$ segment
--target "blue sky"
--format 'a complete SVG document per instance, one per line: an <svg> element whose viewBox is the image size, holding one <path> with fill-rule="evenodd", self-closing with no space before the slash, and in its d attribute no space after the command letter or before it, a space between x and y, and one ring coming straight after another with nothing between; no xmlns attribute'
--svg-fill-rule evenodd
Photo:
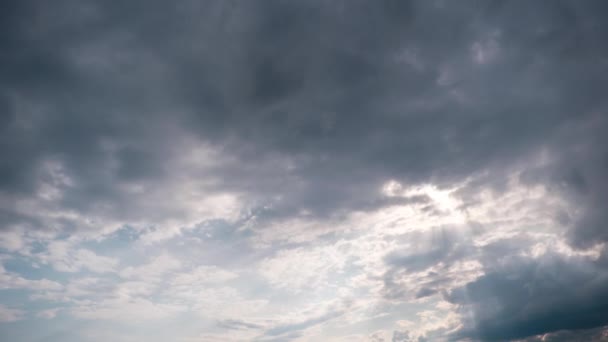
<svg viewBox="0 0 608 342"><path fill-rule="evenodd" d="M477 341L601 341L608 338L607 151L608 103L602 89L608 89L607 6L604 1L322 1L132 1L120 3L90 0L32 1L6 1L0 17L0 340L29 342L166 341L359 341L384 342Z"/></svg>

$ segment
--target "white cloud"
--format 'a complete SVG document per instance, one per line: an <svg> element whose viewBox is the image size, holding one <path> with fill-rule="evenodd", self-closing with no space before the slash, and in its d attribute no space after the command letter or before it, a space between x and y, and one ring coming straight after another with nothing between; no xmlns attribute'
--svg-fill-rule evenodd
<svg viewBox="0 0 608 342"><path fill-rule="evenodd" d="M199 286L193 284L192 286L186 285L175 285L166 288L162 295L173 303L186 306L193 312L203 317L214 319L245 318L260 316L267 308L268 301L263 299L253 299L247 298L240 292L236 289L228 286L215 287Z"/></svg>
<svg viewBox="0 0 608 342"><path fill-rule="evenodd" d="M207 284L222 283L236 278L239 276L235 273L221 269L215 266L200 266L188 272L175 275L170 283L174 286L195 286L203 284Z"/></svg>
<svg viewBox="0 0 608 342"><path fill-rule="evenodd" d="M24 318L25 314L26 313L22 310L17 309L9 308L1 304L0 305L0 322L12 322L20 320Z"/></svg>
<svg viewBox="0 0 608 342"><path fill-rule="evenodd" d="M60 283L46 279L33 280L24 278L17 274L10 272L6 271L0 263L0 289L18 289L41 290L48 290L52 291L59 290L63 287Z"/></svg>
<svg viewBox="0 0 608 342"><path fill-rule="evenodd" d="M296 292L323 288L329 285L329 279L330 274L339 273L346 262L345 255L340 252L338 246L331 245L325 247L303 248L290 249L281 251L275 256L263 260L259 265L259 272L274 286Z"/></svg>
<svg viewBox="0 0 608 342"><path fill-rule="evenodd" d="M204 322L243 320L244 326L216 323L223 332L206 332L198 337L209 340L243 340L299 337L302 341L320 339L332 341L392 338L394 331L408 331L409 337L439 336L458 326L461 317L455 314L456 309L441 300L441 291L465 284L484 273L477 254L468 252L459 261L455 258L446 263L440 258L429 263L428 269L415 271L388 265L386 257L390 252L402 257L425 258L426 252L433 251L442 231L449 233L446 248L465 241L467 248L481 248L522 234L522 224L535 224L539 231L526 232L528 240L539 239L547 243L548 225L554 222L545 215L564 204L542 188L528 188L518 183L515 178L500 195L483 189L476 195L481 201L466 202L460 195L458 186L445 190L431 185L407 188L396 182L388 183L382 189L386 196L401 197L424 195L430 199L424 205L412 204L396 205L372 211L353 212L341 218L322 219L303 216L294 219L278 220L265 227L251 225L244 241L251 249L243 248L233 253L250 253L251 260L238 254L239 259L251 262L226 268L221 257L214 259L213 265L198 265L199 255L221 249L230 241L205 241L196 252L188 248L172 252L172 242L163 238L153 245L143 244L120 253L121 259L104 257L82 247L82 238L49 242L46 251L34 256L59 271L74 272L85 270L96 272L95 276L71 277L65 286L49 280L31 280L3 271L0 281L7 288L24 288L35 291L29 298L63 303L62 308L40 311L35 316L51 319L60 311L79 319L140 322L169 319L179 314L193 315ZM368 324L378 331L373 334L333 334L328 331L346 331ZM126 264L131 255L136 261L152 252L157 254L141 263L117 270L119 264ZM567 254L581 253L568 248L558 236L549 243ZM328 302L328 298L351 298L349 306ZM483 229L473 232L468 225L470 221L497 229ZM415 298L425 286L433 290L429 296ZM537 243L534 248L521 253L534 253L536 249L549 247ZM402 306L411 306L417 309L401 311ZM388 292L388 286L392 286L400 292ZM600 249L583 253L598 255ZM405 321L412 323L403 327Z"/></svg>
<svg viewBox="0 0 608 342"><path fill-rule="evenodd" d="M74 307L69 311L72 315L78 318L93 320L106 320L128 322L132 322L148 320L156 320L166 318L185 310L185 306L172 304L160 303L156 303L146 299L140 298L132 298L128 300L115 299L96 302L89 305L82 305Z"/></svg>
<svg viewBox="0 0 608 342"><path fill-rule="evenodd" d="M2 248L7 250L10 252L16 252L25 247L23 237L21 231L13 231L9 230L0 232L0 249Z"/></svg>
<svg viewBox="0 0 608 342"><path fill-rule="evenodd" d="M55 318L60 310L60 309L55 308L57 309L49 309L40 311L37 313L36 314L37 317L45 319L51 319Z"/></svg>
<svg viewBox="0 0 608 342"><path fill-rule="evenodd" d="M153 282L159 282L166 273L176 270L182 267L182 263L176 258L166 253L164 253L151 260L146 264L135 267L128 267L121 271L120 274L123 278L132 279L140 279Z"/></svg>
<svg viewBox="0 0 608 342"><path fill-rule="evenodd" d="M56 240L48 243L46 253L39 256L42 262L51 264L57 270L63 272L77 272L83 270L87 270L98 273L114 272L118 264L118 260L114 258L98 255L92 251L84 248L75 247L75 241L66 241Z"/></svg>

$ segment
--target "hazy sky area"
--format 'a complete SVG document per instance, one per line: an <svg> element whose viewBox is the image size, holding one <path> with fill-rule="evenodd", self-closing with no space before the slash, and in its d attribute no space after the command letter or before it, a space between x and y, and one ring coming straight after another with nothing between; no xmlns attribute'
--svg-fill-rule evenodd
<svg viewBox="0 0 608 342"><path fill-rule="evenodd" d="M401 342L470 341L581 342L608 341L608 0L411 0L125 0L5 0L0 3L0 342L217 342L222 341Z"/></svg>

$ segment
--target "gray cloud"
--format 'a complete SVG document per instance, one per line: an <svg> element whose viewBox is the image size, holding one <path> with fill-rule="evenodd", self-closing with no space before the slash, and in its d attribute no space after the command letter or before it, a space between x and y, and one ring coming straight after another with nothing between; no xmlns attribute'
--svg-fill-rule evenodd
<svg viewBox="0 0 608 342"><path fill-rule="evenodd" d="M428 231L418 232L407 235L406 239L409 243L387 254L384 258L387 269L383 277L383 291L386 298L401 300L408 298L414 298L418 299L428 297L440 293L453 286L458 277L467 276L461 272L452 270L455 264L464 260L474 260L478 257L480 252L473 246L469 236L455 227L438 227ZM413 273L425 274L416 280L412 280L407 276Z"/></svg>
<svg viewBox="0 0 608 342"><path fill-rule="evenodd" d="M303 330L314 326L322 324L327 321L334 319L344 314L344 310L341 309L337 310L331 310L318 316L309 318L298 322L278 325L266 330L264 334L265 337L275 338L279 338L282 340L290 340L298 336L298 333Z"/></svg>
<svg viewBox="0 0 608 342"><path fill-rule="evenodd" d="M29 116L31 132L14 122L8 125L7 141L13 144L5 170L7 184L23 191L36 185L36 167L44 157L52 156L62 160L78 185L66 190L65 206L87 211L95 203L129 202L112 183L155 180L166 178L172 155L180 151L165 128L171 123L186 131L223 148L248 167L217 170L224 176L221 186L247 192L261 198L283 195L284 209L305 208L321 214L364 205L366 197L374 202L380 183L392 178L409 182L450 182L487 170L496 178L511 164L526 161L534 151L559 139L564 126L588 121L604 104L601 96L591 96L606 82L594 66L603 69L601 44L594 44L605 25L593 12L594 4L528 5L505 2L490 6L474 1L463 4L404 1L295 4L275 0L261 5L210 2L202 6L187 1L178 5L133 3L119 7L94 2L80 3L75 8L91 18L87 21L67 14L67 3L38 7L27 3L14 10L4 45L12 48L5 58L5 107L15 108L18 101L42 106L38 115L16 109L7 118ZM501 51L488 65L475 65L470 47L495 40ZM273 169L279 165L262 165L258 175L246 174L268 154L279 154L293 161L290 171ZM103 149L103 140L109 140L120 146L113 153ZM33 30L21 26L27 18L36 19ZM597 137L574 136L572 145ZM556 152L571 145L556 141ZM514 18L519 11L538 15ZM118 166L108 171L110 159L116 159Z"/></svg>
<svg viewBox="0 0 608 342"><path fill-rule="evenodd" d="M206 184L194 184L191 191L234 194L256 213L257 223L301 215L323 218L407 203L428 203L426 197L388 198L379 191L384 183L394 179L407 186L429 182L442 186L472 180L457 196L472 199L481 188L501 189L510 173L524 169L519 180L529 185L543 184L570 203L570 209L559 216L570 244L582 250L608 241L606 222L608 156L606 130L608 51L604 42L608 29L604 1L568 2L462 1L312 1L299 3L277 0L245 3L226 1L193 2L134 1L124 4L94 1L7 2L0 18L0 229L51 229L63 233L100 228L67 218L40 217L40 211L69 212L122 224L144 221L149 224L187 215L188 209L168 194L175 181L206 179ZM475 333L482 338L522 337L562 329L586 328L604 324L605 308L594 305L606 295L606 286L600 283L606 268L596 263L554 258L516 263L512 269L486 265L486 274L449 297L464 306L466 293L476 315ZM422 271L441 263L449 264L477 254L489 259L490 250L480 252L456 237L434 239L427 250L389 254L385 260L390 269L385 279L388 296L402 296L392 277L400 271ZM194 146L208 146L217 152L209 166L180 163ZM438 292L447 280L440 276L419 289L414 295L421 298ZM315 320L269 330L270 335L303 329ZM40 195L47 186L62 194L56 198ZM517 254L517 247L505 247L495 255ZM35 210L23 211L22 201L36 201ZM524 284L545 289L531 297ZM538 305L525 314L515 304ZM559 276L543 273L564 268ZM497 318L493 324L481 316Z"/></svg>
<svg viewBox="0 0 608 342"><path fill-rule="evenodd" d="M521 341L530 342L544 341L557 342L585 342L587 341L592 342L601 341L605 340L608 334L608 330L607 327L602 327L598 328L590 329L573 330L565 330L553 333L545 334L538 336L531 337Z"/></svg>
<svg viewBox="0 0 608 342"><path fill-rule="evenodd" d="M550 254L534 260L522 258L515 258L491 270L487 270L486 274L462 288L455 289L446 296L449 301L471 309L470 326L455 334L456 338L469 337L486 341L511 340L544 333L567 329L571 330L595 328L607 324L608 303L608 290L605 285L608 275L606 269L598 266L595 262L582 258L567 258Z"/></svg>
<svg viewBox="0 0 608 342"><path fill-rule="evenodd" d="M263 326L256 324L243 321L236 320L230 319L232 320L225 320L218 322L218 326L222 328L229 329L237 330L248 329L261 329L264 327Z"/></svg>

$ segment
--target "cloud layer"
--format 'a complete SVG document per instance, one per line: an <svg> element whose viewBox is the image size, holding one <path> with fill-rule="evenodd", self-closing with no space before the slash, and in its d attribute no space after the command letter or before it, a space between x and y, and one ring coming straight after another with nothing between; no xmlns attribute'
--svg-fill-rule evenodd
<svg viewBox="0 0 608 342"><path fill-rule="evenodd" d="M562 1L343 1L132 1L125 4L64 0L56 2L9 1L0 15L0 320L0 335L13 340L114 341L148 340L213 341L300 341L603 340L608 322L608 233L605 205L608 201L607 104L603 89L608 89L607 6L603 1L570 2Z"/></svg>

